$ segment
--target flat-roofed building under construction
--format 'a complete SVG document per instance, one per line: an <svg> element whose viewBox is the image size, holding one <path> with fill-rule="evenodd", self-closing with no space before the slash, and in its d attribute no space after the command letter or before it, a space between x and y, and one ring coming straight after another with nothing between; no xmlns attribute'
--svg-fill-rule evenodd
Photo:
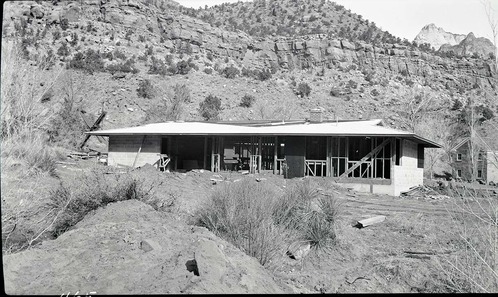
<svg viewBox="0 0 498 297"><path fill-rule="evenodd" d="M359 191L388 194L396 196L412 187L423 183L424 148L439 148L439 145L416 134L385 127L382 120L361 120L323 121L319 119L315 121L291 121L209 122L168 122L151 124L135 127L88 132L89 135L109 136L108 151L108 165L138 167L149 163L165 171L204 169L216 172L224 170L247 170L254 173L259 173L265 171L283 175L287 178L310 176L329 178Z"/></svg>

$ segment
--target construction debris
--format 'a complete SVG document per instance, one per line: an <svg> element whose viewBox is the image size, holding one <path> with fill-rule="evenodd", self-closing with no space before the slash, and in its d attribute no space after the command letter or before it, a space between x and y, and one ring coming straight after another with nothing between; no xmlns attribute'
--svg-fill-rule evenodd
<svg viewBox="0 0 498 297"><path fill-rule="evenodd" d="M401 196L425 196L431 194L436 195L440 194L431 188L427 186L419 185L420 186L415 186L410 188L408 191L402 192L401 191Z"/></svg>
<svg viewBox="0 0 498 297"><path fill-rule="evenodd" d="M386 216L381 215L379 216L378 216L362 220L358 221L357 222L354 226L355 227L360 228L358 229L362 228L375 224L382 222L386 219Z"/></svg>

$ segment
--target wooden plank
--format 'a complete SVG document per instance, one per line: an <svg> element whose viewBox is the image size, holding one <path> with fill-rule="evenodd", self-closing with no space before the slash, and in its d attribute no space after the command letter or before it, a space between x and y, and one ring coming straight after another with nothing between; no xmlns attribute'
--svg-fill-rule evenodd
<svg viewBox="0 0 498 297"><path fill-rule="evenodd" d="M146 136L145 134L142 139L142 142L137 153L133 163L132 168L135 168L136 163L138 159L140 153L142 149L142 147L144 143Z"/></svg>
<svg viewBox="0 0 498 297"><path fill-rule="evenodd" d="M386 219L386 216L380 215L381 216L377 216L370 218L358 221L355 227L362 228L375 224L382 222Z"/></svg>
<svg viewBox="0 0 498 297"><path fill-rule="evenodd" d="M371 157L375 157L386 144L391 142L393 140L391 139L386 139L372 151L361 159L361 160L356 162L355 165L354 165L343 173L338 179L338 181L342 178L347 176L353 171L366 161L367 159Z"/></svg>

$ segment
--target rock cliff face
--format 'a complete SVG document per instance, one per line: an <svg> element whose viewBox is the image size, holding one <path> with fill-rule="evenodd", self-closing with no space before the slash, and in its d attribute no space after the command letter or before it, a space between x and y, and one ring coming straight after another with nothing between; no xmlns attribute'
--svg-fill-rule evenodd
<svg viewBox="0 0 498 297"><path fill-rule="evenodd" d="M424 26L417 36L413 40L419 44L428 43L437 51L443 44L456 45L467 37L463 34L455 34L448 32L441 28L436 26L435 24L431 24Z"/></svg>
<svg viewBox="0 0 498 297"><path fill-rule="evenodd" d="M59 22L63 19L84 24L88 21L103 22L112 27L115 32L133 30L157 40L161 37L165 40L162 44L154 43L167 49L185 47L189 44L193 54L211 52L214 57L230 57L249 68L268 68L277 65L284 69L303 69L311 67L348 67L354 64L360 69L369 68L381 73L387 72L398 73L408 76L423 76L427 81L440 82L444 85L472 86L477 83L483 87L493 87L498 85L496 67L491 60L475 59L454 59L444 58L399 45L385 44L372 45L360 42L352 43L348 40L328 37L324 35L309 35L296 38L287 38L272 36L262 39L256 39L241 31L233 32L214 27L200 20L181 13L176 2L156 0L145 1L125 0L84 0L72 2L60 2L56 5L45 2L32 9L37 22ZM431 24L425 27L416 39L428 41L435 45L442 43L457 43L466 36L449 33ZM430 32L442 32L442 35L431 35ZM468 36L467 41L472 40L472 36Z"/></svg>
<svg viewBox="0 0 498 297"><path fill-rule="evenodd" d="M476 54L482 57L488 57L491 53L495 54L495 48L492 42L486 38L480 37L476 38L473 33L469 33L466 38L456 45L452 46L448 44L441 46L440 51L446 52L453 51L455 54L463 56Z"/></svg>

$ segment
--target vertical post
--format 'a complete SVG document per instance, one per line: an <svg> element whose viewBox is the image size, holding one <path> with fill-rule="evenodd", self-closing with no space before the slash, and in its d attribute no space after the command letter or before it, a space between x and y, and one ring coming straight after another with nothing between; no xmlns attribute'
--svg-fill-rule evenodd
<svg viewBox="0 0 498 297"><path fill-rule="evenodd" d="M132 167L133 168L135 168L135 166L141 151L143 145L146 137L146 135L144 135L142 139L142 141L139 148L134 160Z"/></svg>
<svg viewBox="0 0 498 297"><path fill-rule="evenodd" d="M274 141L274 157L273 174L276 174L277 170L278 162L277 163L278 153L278 136L275 136Z"/></svg>
<svg viewBox="0 0 498 297"><path fill-rule="evenodd" d="M330 137L327 136L326 139L326 171L325 175L326 177L330 177L331 175L331 157L330 159L331 151L331 144Z"/></svg>
<svg viewBox="0 0 498 297"><path fill-rule="evenodd" d="M219 169L217 170L221 171L221 168L224 168L224 137L220 136L219 149L219 160L218 165L219 163Z"/></svg>
<svg viewBox="0 0 498 297"><path fill-rule="evenodd" d="M207 149L208 139L206 135L204 138L204 148L203 165L203 169L207 169Z"/></svg>
<svg viewBox="0 0 498 297"><path fill-rule="evenodd" d="M249 168L249 172L252 173L253 173L253 165L254 147L254 138L252 135L250 138L250 151Z"/></svg>
<svg viewBox="0 0 498 297"><path fill-rule="evenodd" d="M261 171L262 159L262 136L258 137L258 168L258 173L262 172Z"/></svg>
<svg viewBox="0 0 498 297"><path fill-rule="evenodd" d="M212 137L211 146L211 171L214 172L215 172L214 160L216 158L214 157L215 153L216 138L214 137Z"/></svg>

